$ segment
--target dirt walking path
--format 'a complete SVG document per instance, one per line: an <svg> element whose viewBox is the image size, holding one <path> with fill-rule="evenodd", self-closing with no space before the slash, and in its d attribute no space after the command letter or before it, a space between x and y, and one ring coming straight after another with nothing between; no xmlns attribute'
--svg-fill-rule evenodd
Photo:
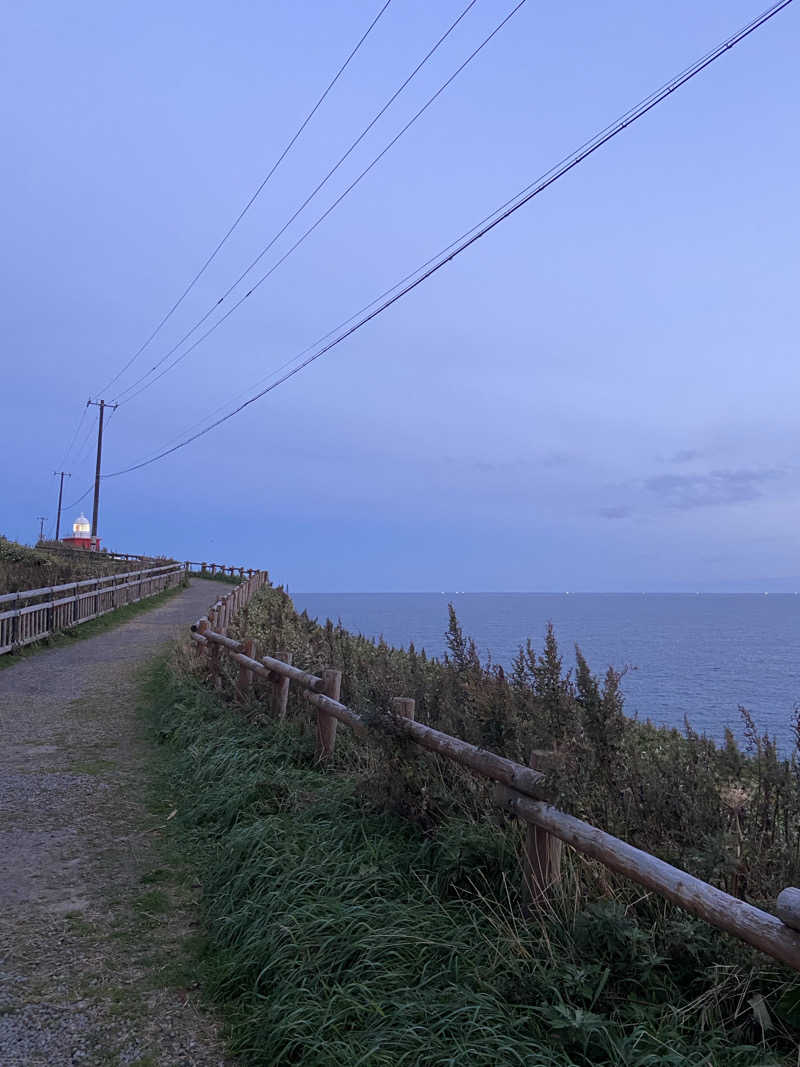
<svg viewBox="0 0 800 1067"><path fill-rule="evenodd" d="M206 1067L227 1063L214 1023L198 1006L186 940L194 934L197 889L179 863L166 863L158 839L166 811L152 802L153 751L136 716L138 670L191 620L203 614L221 587L199 580L167 602L108 632L30 657L0 673L0 1064L4 1067L107 1065L115 1067Z"/></svg>

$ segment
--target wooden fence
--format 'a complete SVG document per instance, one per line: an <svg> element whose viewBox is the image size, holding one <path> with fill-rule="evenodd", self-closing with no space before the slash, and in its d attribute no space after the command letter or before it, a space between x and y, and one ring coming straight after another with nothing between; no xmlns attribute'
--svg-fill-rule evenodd
<svg viewBox="0 0 800 1067"><path fill-rule="evenodd" d="M185 574L183 564L172 563L163 566L91 579L55 586L0 595L0 654L8 653L60 631L72 628L124 605L138 601L180 584Z"/></svg>
<svg viewBox="0 0 800 1067"><path fill-rule="evenodd" d="M67 545L60 541L41 541L35 546L52 554L60 555L66 558L79 558L97 562L118 561L137 562L142 564L163 565L169 562L177 562L166 556L153 557L141 554L116 552L105 548L99 551L90 551L84 548L77 548Z"/></svg>
<svg viewBox="0 0 800 1067"><path fill-rule="evenodd" d="M394 728L422 749L433 752L495 783L494 802L527 824L522 871L533 901L541 901L559 880L562 841L588 856L800 972L800 889L787 888L777 897L777 916L753 906L581 820L559 810L542 799L547 779L543 773L415 721L413 699L396 697L392 707ZM215 689L223 686L219 660L221 651L239 666L235 697L242 702L251 699L253 680L257 677L272 684L271 713L278 718L285 717L290 684L298 685L316 711L316 760L323 765L333 753L339 721L364 737L370 728L361 716L340 702L341 671L326 668L320 678L293 665L291 654L278 652L275 656L254 656L254 641L229 639L226 631L234 615L264 583L266 576L258 572L219 601L192 628L191 637L201 655L205 654Z"/></svg>
<svg viewBox="0 0 800 1067"><path fill-rule="evenodd" d="M259 572L255 571L251 568L239 567L204 562L186 561L185 566L188 573L195 573L199 576L217 575L216 574L233 576L237 575L242 579L246 574L248 578ZM193 568L199 568L199 570L193 570Z"/></svg>

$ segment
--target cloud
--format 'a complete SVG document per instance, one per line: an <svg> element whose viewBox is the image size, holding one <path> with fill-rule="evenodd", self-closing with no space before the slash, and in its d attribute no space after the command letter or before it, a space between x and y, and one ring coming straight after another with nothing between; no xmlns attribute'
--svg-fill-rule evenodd
<svg viewBox="0 0 800 1067"><path fill-rule="evenodd" d="M600 508L598 512L600 516L610 520L617 520L629 517L632 513L632 508L625 506L606 506Z"/></svg>
<svg viewBox="0 0 800 1067"><path fill-rule="evenodd" d="M543 467L555 467L567 465L573 461L572 455L563 451L552 451L545 454L541 459L541 463Z"/></svg>
<svg viewBox="0 0 800 1067"><path fill-rule="evenodd" d="M678 451L672 456L670 458L668 462L676 464L680 464L689 462L700 457L701 453L695 449L683 449Z"/></svg>
<svg viewBox="0 0 800 1067"><path fill-rule="evenodd" d="M445 464L483 473L497 473L505 471L527 471L562 467L575 461L573 455L562 451L551 451L541 454L510 456L484 457L445 455L440 458Z"/></svg>
<svg viewBox="0 0 800 1067"><path fill-rule="evenodd" d="M645 489L657 495L667 506L683 510L706 507L712 507L751 501L763 496L765 484L785 476L785 471L773 468L759 470L742 468L735 470L715 470L705 474L688 475L668 474L651 477L644 482Z"/></svg>

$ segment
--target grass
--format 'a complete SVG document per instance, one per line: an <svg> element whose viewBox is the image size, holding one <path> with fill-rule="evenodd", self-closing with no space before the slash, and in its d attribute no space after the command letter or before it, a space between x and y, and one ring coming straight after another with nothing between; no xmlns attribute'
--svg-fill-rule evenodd
<svg viewBox="0 0 800 1067"><path fill-rule="evenodd" d="M144 916L152 916L167 913L170 908L170 899L168 894L164 890L156 888L147 890L141 894L134 900L133 905L134 909Z"/></svg>
<svg viewBox="0 0 800 1067"><path fill-rule="evenodd" d="M163 604L180 591L182 586L166 590L140 601L120 607L100 617L81 624L73 629L66 630L24 647L17 651L0 656L0 671L12 667L20 661L47 649L63 647L113 629Z"/></svg>
<svg viewBox="0 0 800 1067"><path fill-rule="evenodd" d="M577 646L574 669L565 664L550 626L539 649L523 644L510 671L479 659L474 643L464 635L451 605L446 657L436 661L410 646L406 651L353 634L329 620L322 626L297 611L282 588L262 588L229 629L229 636L254 638L260 649L287 649L295 664L318 675L326 666L342 670L342 700L371 723L370 743L353 745L345 738L340 755L363 780L372 799L432 830L445 819L459 815L480 823L494 810L490 786L451 765L406 761L388 713L393 696L414 698L417 721L525 764L532 760L547 776L547 799L569 812L737 896L770 909L782 888L800 883L800 749L780 757L774 740L759 731L746 709L741 709L748 746L742 752L729 730L721 747L686 724L684 732L659 728L624 715L624 675L610 667L602 679L593 675ZM307 714L303 699L292 686L288 715L301 719ZM228 692L237 666L223 657ZM800 716L794 726L800 740Z"/></svg>
<svg viewBox="0 0 800 1067"><path fill-rule="evenodd" d="M206 570L205 574L194 570L193 575L204 580L214 581L232 585L240 585L245 579L237 574L233 575L228 574L224 574L217 572L212 574L210 570Z"/></svg>
<svg viewBox="0 0 800 1067"><path fill-rule="evenodd" d="M146 687L146 705L164 752L165 808L176 809L172 844L191 861L201 882L205 934L198 965L205 992L223 1007L232 1049L245 1065L367 1065L524 1064L539 1067L671 1067L764 1067L797 1062L791 1007L798 995L795 977L695 919L568 854L563 884L545 909L527 909L519 877L520 830L512 820L447 815L428 828L394 814L365 795L363 780L345 763L322 770L313 765L313 736L300 715L281 725L233 709L180 665L159 662Z"/></svg>
<svg viewBox="0 0 800 1067"><path fill-rule="evenodd" d="M115 762L105 759L85 759L75 761L69 765L69 769L71 773L92 776L98 776L105 775L108 771L113 770L115 766Z"/></svg>
<svg viewBox="0 0 800 1067"><path fill-rule="evenodd" d="M15 592L69 583L79 580L129 572L142 567L131 561L115 560L103 552L64 551L62 547L57 545L49 547L45 544L34 548L11 541L0 534L0 594Z"/></svg>

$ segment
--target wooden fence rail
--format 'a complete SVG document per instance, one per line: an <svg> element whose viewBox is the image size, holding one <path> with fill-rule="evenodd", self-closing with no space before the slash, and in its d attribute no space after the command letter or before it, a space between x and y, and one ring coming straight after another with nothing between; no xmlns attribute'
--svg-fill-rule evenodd
<svg viewBox="0 0 800 1067"><path fill-rule="evenodd" d="M68 558L80 558L84 560L88 559L93 562L116 561L138 562L142 564L161 565L176 561L167 556L158 556L154 557L136 553L123 553L104 548L99 551L88 551L83 548L76 548L67 545L60 541L45 541L38 542L36 547Z"/></svg>
<svg viewBox="0 0 800 1067"><path fill-rule="evenodd" d="M205 562L185 561L185 567L188 573L196 573L200 576L215 575L217 574L233 576L237 575L244 580L245 574L249 578L258 572L251 568L246 568L243 566L232 566ZM196 572L192 568L200 568Z"/></svg>
<svg viewBox="0 0 800 1067"><path fill-rule="evenodd" d="M0 595L0 654L8 653L60 631L72 628L124 605L138 601L181 583L185 572L182 564L174 563L163 566L48 587ZM14 606L3 610L1 606L10 604Z"/></svg>
<svg viewBox="0 0 800 1067"><path fill-rule="evenodd" d="M522 870L533 900L541 900L559 879L561 841L592 858L800 972L800 889L787 888L779 895L776 916L739 899L607 833L553 807L542 799L546 782L545 774L414 721L414 700L398 697L393 700L393 722L397 731L407 736L420 749L433 752L495 782L494 802L523 821L528 827ZM253 655L253 641L228 638L226 631L234 613L264 584L258 573L213 605L208 615L191 626L191 638L201 656L205 652L215 688L222 687L219 657L221 650L240 667L235 691L238 699L247 699L254 676L274 686L271 708L281 718L285 713L287 687L294 682L316 709L317 723L316 759L323 765L334 752L336 722L341 722L363 737L371 729L361 717L338 700L342 673L328 668L320 678L286 661L291 657Z"/></svg>

